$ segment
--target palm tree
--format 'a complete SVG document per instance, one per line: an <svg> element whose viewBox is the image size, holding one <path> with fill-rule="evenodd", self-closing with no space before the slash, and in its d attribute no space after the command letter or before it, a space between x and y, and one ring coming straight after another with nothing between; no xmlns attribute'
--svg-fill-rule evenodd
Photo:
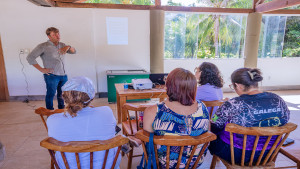
<svg viewBox="0 0 300 169"><path fill-rule="evenodd" d="M228 19L229 23L225 22L226 16L217 14L213 14L211 15L207 15L207 17L206 18L202 18L198 24L200 25L200 22L209 22L205 24L201 24L201 26L203 25L207 26L206 27L204 32L207 33L202 36L200 34L200 42L202 42L203 38L207 38L207 37L211 32L213 36L213 37L215 52L215 57L218 58L220 57L219 47L220 39L220 23L222 23L223 27L222 32L221 32L223 36L222 40L227 44L228 44L233 41L232 40L232 36L229 35L230 30L228 30L228 24L230 23L242 28L242 25L241 25L232 18ZM198 0L198 3L203 4L204 4L209 7L222 8L244 8L248 8L252 5L252 1L248 0ZM213 32L211 31L212 27L213 25ZM206 30L206 29L210 29L211 30ZM201 43L198 44L201 45Z"/></svg>
<svg viewBox="0 0 300 169"><path fill-rule="evenodd" d="M226 57L220 50L224 50L227 57L237 56L241 56L243 52L243 46L246 21L246 16L238 15L203 14L166 13L165 26L165 49L166 57L173 57L169 55L174 51L173 58L181 57L179 58L194 58L196 55L198 58L211 57ZM230 7L235 8L248 7L252 6L252 1L246 0L198 0L197 4L191 4L192 6L213 7ZM168 5L180 5L169 0ZM171 21L169 15L173 15ZM181 53L183 49L185 53ZM186 32L182 33L183 29ZM179 46L183 44L183 47Z"/></svg>

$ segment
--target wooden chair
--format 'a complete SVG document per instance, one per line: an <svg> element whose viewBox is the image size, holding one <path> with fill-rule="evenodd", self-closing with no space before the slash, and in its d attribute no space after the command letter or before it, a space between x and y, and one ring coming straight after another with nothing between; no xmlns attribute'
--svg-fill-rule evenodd
<svg viewBox="0 0 300 169"><path fill-rule="evenodd" d="M213 112L215 107L219 107L220 106L225 102L221 100L216 100L214 101L201 101L206 105L207 109L209 107L211 107L211 109L209 113L209 117L211 120L212 114Z"/></svg>
<svg viewBox="0 0 300 169"><path fill-rule="evenodd" d="M137 125L139 125L138 120L139 117L138 112L143 111L148 107L152 105L139 105L139 106L127 103L123 105L123 107L125 114L122 115L122 117L126 117L127 120L122 122L122 124L123 134L126 136L135 136L135 135L139 129L142 129ZM134 157L138 157L142 155L134 155L133 157L133 153L134 147L131 148L133 149L129 152L128 157L128 169L131 169L132 159ZM135 113L135 119L131 119L129 111L134 111Z"/></svg>
<svg viewBox="0 0 300 169"><path fill-rule="evenodd" d="M98 151L104 151L105 149L105 155L103 163L102 168L105 168L106 163L109 152L109 150L115 147L118 147L117 152L114 158L113 163L111 168L113 169L116 164L119 154L120 154L121 146L128 143L128 138L127 138L120 135L108 140L104 140L84 141L78 141L62 142L55 139L51 137L49 137L45 139L40 142L40 146L45 148L49 151L51 158L54 162L56 169L59 169L59 167L55 157L55 151L60 151L66 168L69 169L68 159L67 159L65 154L66 152L75 153L77 165L78 169L80 169L81 168L80 163L79 153L88 152L90 152L90 169L93 169L93 152Z"/></svg>
<svg viewBox="0 0 300 169"><path fill-rule="evenodd" d="M198 163L209 143L209 142L214 140L217 138L216 135L208 131L208 132L205 133L199 136L172 136L168 135L162 136L154 136L153 142L154 144L156 162L159 169L159 163L157 151L157 145L163 145L167 146L166 168L169 169L170 157L170 146L180 146L180 151L179 156L177 161L181 161L182 156L184 148L184 146L192 146L193 148L191 152L191 155L186 165L185 169L190 168L189 166L192 159L196 150L198 145L203 144L204 144L198 156L196 161L193 166L193 169L195 169L196 168ZM147 154L146 146L145 146L148 141L149 143L149 136L150 136L149 132L142 130L141 130L137 132L136 137L141 140L143 141L142 145L145 157L147 160L148 155ZM180 164L181 163L177 163L176 169L178 169Z"/></svg>
<svg viewBox="0 0 300 169"><path fill-rule="evenodd" d="M47 118L51 115L53 114L60 113L64 112L64 109L62 109L50 110L43 107L39 107L41 108L35 109L35 113L39 115L40 115L40 116L45 127L48 132L48 130L46 122L46 118Z"/></svg>
<svg viewBox="0 0 300 169"><path fill-rule="evenodd" d="M300 153L299 149L300 145L300 140L298 139L297 141L296 139L294 144L283 147L283 146L280 148L279 153L283 154L285 156L296 163L296 166L290 166L293 167L297 167L295 168L300 169Z"/></svg>
<svg viewBox="0 0 300 169"><path fill-rule="evenodd" d="M127 120L122 122L123 134L127 136L134 136L140 128L138 123L138 119L139 117L138 112L145 111L145 109L152 105L139 105L139 106L127 103L123 105L123 109L125 110L125 116ZM135 113L135 119L131 119L129 111L134 111Z"/></svg>
<svg viewBox="0 0 300 169"><path fill-rule="evenodd" d="M279 127L243 127L229 122L226 126L225 131L229 131L230 135L231 163L228 162L220 158L224 165L228 168L274 168L275 164L274 162L279 150L286 139L288 137L290 132L294 131L297 127L297 125L292 123L287 123L286 125ZM233 136L234 132L236 134L240 134L244 135L243 140L243 145L241 161L241 165L235 164L234 157L234 143ZM251 155L249 165L245 167L244 161L245 163L245 156L247 137L249 135L256 136ZM260 136L268 136L268 137L264 145L260 155L254 167L253 161L258 142ZM262 158L268 145L272 136L278 136L271 148L263 160ZM216 164L216 160L220 157L213 155L212 163L210 169L214 169Z"/></svg>

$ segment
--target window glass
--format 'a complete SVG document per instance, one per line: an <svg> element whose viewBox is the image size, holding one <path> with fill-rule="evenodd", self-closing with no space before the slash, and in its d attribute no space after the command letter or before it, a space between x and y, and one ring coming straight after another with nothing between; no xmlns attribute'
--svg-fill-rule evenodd
<svg viewBox="0 0 300 169"><path fill-rule="evenodd" d="M300 16L263 16L262 21L260 37L258 55L259 58L268 58L289 57L300 57Z"/></svg>
<svg viewBox="0 0 300 169"><path fill-rule="evenodd" d="M253 1L251 0L161 0L161 4L165 6L183 6L202 7L208 7L225 8L252 8Z"/></svg>
<svg viewBox="0 0 300 169"><path fill-rule="evenodd" d="M244 51L244 42L246 23L246 15L216 15L185 13L165 13L165 58L242 58Z"/></svg>
<svg viewBox="0 0 300 169"><path fill-rule="evenodd" d="M286 20L286 16L263 16L262 21L261 28L259 45L258 56L260 58L265 58L282 57L283 41L284 37Z"/></svg>

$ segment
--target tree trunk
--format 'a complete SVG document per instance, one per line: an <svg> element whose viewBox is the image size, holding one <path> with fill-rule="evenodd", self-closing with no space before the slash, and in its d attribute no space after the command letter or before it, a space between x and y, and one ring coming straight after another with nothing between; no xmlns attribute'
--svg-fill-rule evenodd
<svg viewBox="0 0 300 169"><path fill-rule="evenodd" d="M214 38L215 54L215 58L219 58L220 57L219 54L219 25L220 15L216 15L215 18L216 16L215 20L214 29L215 36Z"/></svg>

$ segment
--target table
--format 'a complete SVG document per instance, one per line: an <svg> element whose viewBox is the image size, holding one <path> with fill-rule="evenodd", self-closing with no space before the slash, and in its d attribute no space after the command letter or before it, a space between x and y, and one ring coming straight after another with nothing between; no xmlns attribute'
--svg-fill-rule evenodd
<svg viewBox="0 0 300 169"><path fill-rule="evenodd" d="M156 88L144 90L138 90L130 89L124 90L124 84L122 83L116 83L115 86L116 90L117 102L118 123L122 123L121 122L126 120L126 117L122 117L122 114L126 114L124 113L126 112L123 113L123 106L126 102L126 100L140 99L159 98L160 98L160 101L164 101L162 100L167 97L165 88L162 84L162 86L157 86Z"/></svg>

